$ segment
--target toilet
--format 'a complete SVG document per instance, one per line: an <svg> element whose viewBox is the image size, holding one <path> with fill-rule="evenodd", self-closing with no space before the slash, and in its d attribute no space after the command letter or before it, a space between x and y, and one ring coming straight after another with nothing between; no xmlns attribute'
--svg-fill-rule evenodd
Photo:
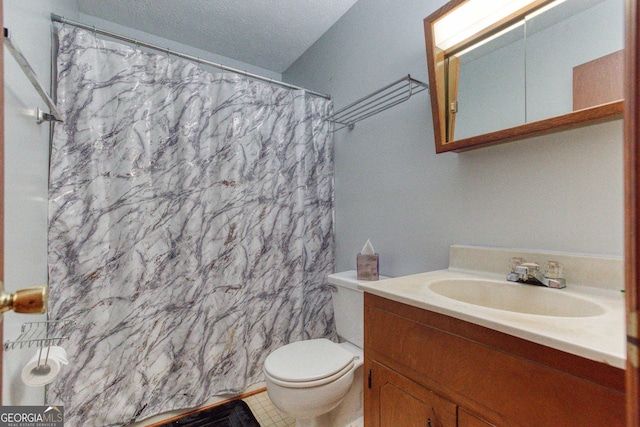
<svg viewBox="0 0 640 427"><path fill-rule="evenodd" d="M264 369L267 390L269 397L276 408L295 419L297 427L352 426L362 426L362 408L363 322L363 292L359 290L356 270L328 275L328 281L335 287L332 298L337 332L342 342L338 344L326 339L304 340L288 344L273 351L265 360Z"/></svg>

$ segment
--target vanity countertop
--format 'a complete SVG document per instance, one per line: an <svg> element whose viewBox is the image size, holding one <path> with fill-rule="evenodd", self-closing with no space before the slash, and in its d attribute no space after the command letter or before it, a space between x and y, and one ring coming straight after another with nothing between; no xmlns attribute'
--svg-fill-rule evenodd
<svg viewBox="0 0 640 427"><path fill-rule="evenodd" d="M625 309L624 294L618 291L569 284L563 289L553 289L534 286L536 292L559 293L592 304L596 304L602 308L601 313L584 317L569 317L529 314L492 308L464 302L443 296L431 290L429 286L436 282L446 280L488 280L505 282L505 276L500 274L455 269L441 270L384 280L368 282L360 281L358 285L361 290L385 298L459 319L576 355L624 369L626 364ZM513 283L513 286L532 286L527 284Z"/></svg>

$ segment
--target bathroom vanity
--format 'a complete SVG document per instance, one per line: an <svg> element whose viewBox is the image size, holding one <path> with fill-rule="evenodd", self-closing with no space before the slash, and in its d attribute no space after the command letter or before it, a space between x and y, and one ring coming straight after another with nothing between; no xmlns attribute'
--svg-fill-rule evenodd
<svg viewBox="0 0 640 427"><path fill-rule="evenodd" d="M526 305L535 311L527 313L477 306L434 293L432 283L444 283L463 284L462 277L482 277L478 284L492 275L451 268L446 270L367 284L361 287L365 292L365 334L364 397L365 427L401 426L583 426L594 425L623 426L625 422L625 404L623 300L618 291L572 286L575 277L567 277L568 298L575 298L574 303L566 305L596 304L586 311L536 313L538 301L536 297L527 297ZM559 298L566 290L533 288L528 285L512 284L532 292L555 293ZM456 263L461 253L471 248L452 247L452 265ZM612 260L606 260L604 270L611 269ZM594 264L588 259L584 265Z"/></svg>

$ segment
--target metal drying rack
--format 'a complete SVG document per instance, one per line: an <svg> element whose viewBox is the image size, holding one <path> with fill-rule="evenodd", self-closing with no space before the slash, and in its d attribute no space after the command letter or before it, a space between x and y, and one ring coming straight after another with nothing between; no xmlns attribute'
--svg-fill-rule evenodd
<svg viewBox="0 0 640 427"><path fill-rule="evenodd" d="M51 337L47 337L47 334L51 325L55 324L63 328L73 324L74 322L70 320L60 320L58 321L51 321L29 322L22 324L20 336L14 341L6 341L4 344L4 350L6 351L18 348L32 348L30 347L41 348L59 345L64 341L68 339L68 336Z"/></svg>
<svg viewBox="0 0 640 427"><path fill-rule="evenodd" d="M411 77L411 75L406 76L356 101L350 104L329 116L325 119L341 126L333 130L334 132L342 129L346 127L353 129L356 123L406 101L413 95L429 89L429 85Z"/></svg>

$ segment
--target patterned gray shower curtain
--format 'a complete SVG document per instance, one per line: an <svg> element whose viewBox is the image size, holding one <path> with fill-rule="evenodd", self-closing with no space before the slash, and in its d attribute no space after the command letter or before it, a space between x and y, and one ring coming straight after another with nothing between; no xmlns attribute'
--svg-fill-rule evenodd
<svg viewBox="0 0 640 427"><path fill-rule="evenodd" d="M330 125L323 119L331 110L330 101L229 74L213 74L189 62L145 52L116 43L99 40L89 32L64 26L58 28L58 103L66 122L56 125L51 154L49 204L49 228L50 320L67 319L75 322L65 346L71 363L47 389L46 404L64 405L67 426L121 425L166 411L199 405L211 396L237 392L263 379L262 364L268 352L288 342L317 337L336 339L326 275L333 271L333 151Z"/></svg>

